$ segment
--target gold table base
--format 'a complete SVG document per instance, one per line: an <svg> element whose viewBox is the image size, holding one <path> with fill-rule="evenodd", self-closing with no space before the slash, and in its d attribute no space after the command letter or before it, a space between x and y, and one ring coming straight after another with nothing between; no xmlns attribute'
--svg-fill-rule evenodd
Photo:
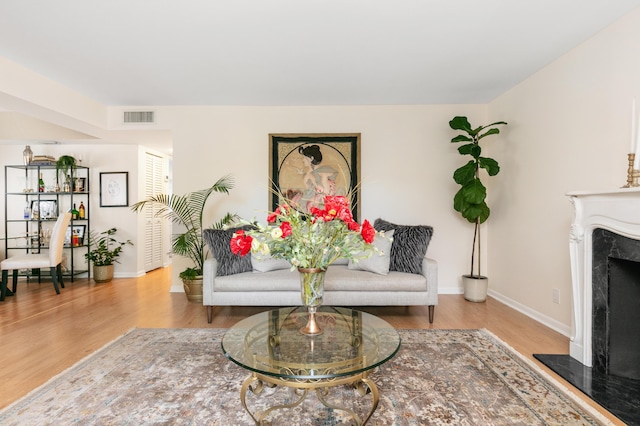
<svg viewBox="0 0 640 426"><path fill-rule="evenodd" d="M307 380L289 380L253 373L243 382L240 394L241 404L257 425L264 425L269 424L265 419L273 411L281 409L293 408L301 404L306 398L310 390L314 390L319 401L326 407L348 413L357 426L364 425L368 422L379 404L379 395L378 390L374 382L368 378L368 371L350 376L331 379ZM352 385L361 397L370 392L372 396L372 406L363 421L355 411L345 407L341 407L328 403L325 398L329 393L329 389L342 385ZM280 404L272 406L261 412L252 413L246 403L246 396L249 390L255 395L260 395L266 383L267 387L273 388L279 386L293 388L295 393L300 398L289 404Z"/></svg>

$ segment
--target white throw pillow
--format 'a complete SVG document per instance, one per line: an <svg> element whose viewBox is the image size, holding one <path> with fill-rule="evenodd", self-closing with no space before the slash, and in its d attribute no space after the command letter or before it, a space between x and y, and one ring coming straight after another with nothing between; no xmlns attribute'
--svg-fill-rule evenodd
<svg viewBox="0 0 640 426"><path fill-rule="evenodd" d="M291 264L287 260L283 259L278 259L274 258L269 255L252 254L251 259L251 263L253 271L259 273L273 271L283 269L291 269Z"/></svg>
<svg viewBox="0 0 640 426"><path fill-rule="evenodd" d="M377 248L380 253L372 252L370 256L367 258L355 260L350 260L348 264L348 269L353 270L359 270L372 272L377 274L386 275L389 273L390 261L390 255L393 238L394 230L384 232L384 236L376 234L374 240L373 245Z"/></svg>

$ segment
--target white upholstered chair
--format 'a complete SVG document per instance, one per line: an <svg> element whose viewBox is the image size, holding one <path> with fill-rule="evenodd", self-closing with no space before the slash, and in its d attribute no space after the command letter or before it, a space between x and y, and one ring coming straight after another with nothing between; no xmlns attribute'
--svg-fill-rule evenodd
<svg viewBox="0 0 640 426"><path fill-rule="evenodd" d="M61 265L63 254L63 248L66 231L71 219L71 213L67 212L59 216L52 230L48 251L36 254L26 254L9 257L0 263L0 268L2 271L2 279L0 296L0 300L4 300L7 292L8 282L8 271L13 270L13 292L16 292L18 272L21 269L38 269L49 268L54 288L57 294L61 293L59 286L64 288Z"/></svg>

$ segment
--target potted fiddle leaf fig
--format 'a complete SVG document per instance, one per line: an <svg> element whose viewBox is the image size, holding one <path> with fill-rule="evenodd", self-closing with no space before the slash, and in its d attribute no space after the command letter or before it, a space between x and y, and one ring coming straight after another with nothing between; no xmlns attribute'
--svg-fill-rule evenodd
<svg viewBox="0 0 640 426"><path fill-rule="evenodd" d="M89 261L93 263L93 275L95 283L104 283L109 282L113 279L114 273L114 263L120 263L117 259L120 255L122 250L125 245L134 245L130 240L122 242L115 239L113 235L117 232L117 228L112 228L98 234L94 233L90 234L88 243L89 245L89 251L85 254L85 258Z"/></svg>
<svg viewBox="0 0 640 426"><path fill-rule="evenodd" d="M501 133L496 126L507 125L506 122L501 121L473 128L465 116L456 116L449 122L450 128L463 132L451 139L451 143L464 143L457 148L459 153L464 156L471 156L470 160L464 165L455 170L453 175L454 181L461 186L454 197L454 209L460 213L464 219L474 224L474 229L470 273L462 277L464 288L465 299L474 302L485 302L488 286L488 278L481 275L481 254L480 225L490 217L490 210L486 202L487 190L481 180L481 171L489 176L496 176L500 170L498 162L491 158L482 156L480 142L484 137ZM476 254L477 248L477 262L475 262Z"/></svg>
<svg viewBox="0 0 640 426"><path fill-rule="evenodd" d="M202 303L203 280L202 282L203 266L208 254L202 233L203 229L203 214L206 203L212 193L223 193L228 194L233 185L233 179L229 176L224 176L208 188L188 193L184 195L166 194L158 194L146 200L138 202L131 207L133 211L140 212L145 206L154 205L159 209L154 213L155 217L165 218L180 226L182 232L172 235L172 251L179 255L187 257L192 261L194 265L180 272L179 276L182 281L185 292L189 301ZM224 218L211 227L220 228L236 219L237 215L227 213Z"/></svg>

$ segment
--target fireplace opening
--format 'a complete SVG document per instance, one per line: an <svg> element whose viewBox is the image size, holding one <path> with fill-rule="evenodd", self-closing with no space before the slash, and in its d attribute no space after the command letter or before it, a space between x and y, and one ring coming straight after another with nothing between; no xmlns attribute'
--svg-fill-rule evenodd
<svg viewBox="0 0 640 426"><path fill-rule="evenodd" d="M607 373L617 376L640 380L640 310L638 304L640 300L640 262L609 257L609 279L608 294L609 298L608 317L608 364Z"/></svg>

